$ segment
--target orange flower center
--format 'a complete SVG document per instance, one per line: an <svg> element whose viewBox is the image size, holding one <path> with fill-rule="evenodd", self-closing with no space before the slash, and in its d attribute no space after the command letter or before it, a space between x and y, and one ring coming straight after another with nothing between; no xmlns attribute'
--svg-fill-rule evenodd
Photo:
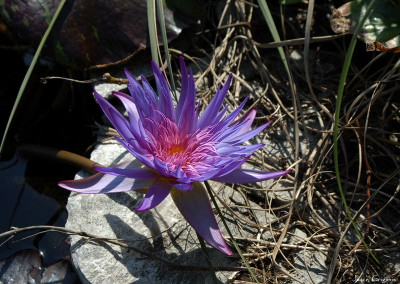
<svg viewBox="0 0 400 284"><path fill-rule="evenodd" d="M182 146L178 144L179 145L173 145L173 147L167 150L167 155L169 156L173 156L174 154L178 154L178 155L183 153L186 149L182 147Z"/></svg>

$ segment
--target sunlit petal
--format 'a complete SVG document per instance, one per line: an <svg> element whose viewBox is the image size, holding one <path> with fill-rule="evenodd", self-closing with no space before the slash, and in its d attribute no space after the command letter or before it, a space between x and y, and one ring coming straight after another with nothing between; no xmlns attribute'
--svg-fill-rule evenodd
<svg viewBox="0 0 400 284"><path fill-rule="evenodd" d="M171 195L177 207L183 216L199 235L213 247L228 255L232 254L223 237L220 231L217 223L207 195L203 186L199 183L194 183L192 191L186 192L182 192L178 190L172 190Z"/></svg>
<svg viewBox="0 0 400 284"><path fill-rule="evenodd" d="M120 176L116 176L100 173L98 173L89 177L77 180L68 180L59 182L58 185L63 188L72 191L76 192L89 194L104 193L111 193L124 192L132 190L136 190L145 189L149 187L153 180L136 179L128 178Z"/></svg>
<svg viewBox="0 0 400 284"><path fill-rule="evenodd" d="M154 180L153 182L148 189L140 205L136 207L135 208L136 211L145 211L153 208L161 203L168 195L171 192L172 186L171 184L165 181L161 180Z"/></svg>

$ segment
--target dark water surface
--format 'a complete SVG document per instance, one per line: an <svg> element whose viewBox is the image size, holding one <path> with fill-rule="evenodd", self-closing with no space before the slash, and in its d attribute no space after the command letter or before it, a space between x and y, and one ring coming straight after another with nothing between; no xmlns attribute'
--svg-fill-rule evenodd
<svg viewBox="0 0 400 284"><path fill-rule="evenodd" d="M67 218L65 206L70 193L56 186L58 181L72 178L79 169L43 157L39 154L32 155L20 150L21 145L29 144L67 150L81 155L85 155L85 150L94 140L92 124L96 121L96 105L92 96L92 86L73 84L63 81L49 81L44 85L39 78L47 76L72 77L76 79L85 79L84 72L68 70L50 62L46 62L35 69L24 94L8 135L6 147L0 158L0 233L9 231L11 227L23 227L41 225L64 226ZM65 273L66 262L71 274L69 262L70 257L68 235L56 232L47 232L43 234L33 230L18 234L11 239L4 238L0 239L0 282L7 283L13 276L10 271L15 271L16 275L25 273L24 265L32 265L27 271L30 278L37 280L44 275L43 267L52 267L52 271ZM0 70L0 135L2 136L10 113L27 68L24 59L29 58L27 50L0 48L0 59L2 63ZM0 32L0 45L14 47L16 43ZM79 283L76 275L58 283ZM23 284L25 278L20 278Z"/></svg>

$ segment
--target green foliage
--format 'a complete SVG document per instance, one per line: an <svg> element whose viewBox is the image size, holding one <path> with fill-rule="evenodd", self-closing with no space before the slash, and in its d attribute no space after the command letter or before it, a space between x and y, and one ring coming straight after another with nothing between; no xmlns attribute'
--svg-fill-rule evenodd
<svg viewBox="0 0 400 284"><path fill-rule="evenodd" d="M160 66L157 49L158 51L158 41L156 25L156 19L155 4L155 0L147 0L147 18L149 35L152 58L156 63L159 67Z"/></svg>
<svg viewBox="0 0 400 284"><path fill-rule="evenodd" d="M400 0L379 0L375 7L362 26L362 35L368 40L372 42L377 42L384 43L392 39L395 41L388 47L394 47L400 45ZM356 24L360 23L362 18L366 15L367 8L369 1L365 1L357 0L358 1L353 1L350 7L352 21Z"/></svg>
<svg viewBox="0 0 400 284"><path fill-rule="evenodd" d="M177 95L176 94L176 90L173 75L172 65L171 64L169 51L168 46L168 41L166 28L165 21L164 10L162 2L162 0L157 0L156 3L157 3L158 17L161 28L161 32L164 49L165 54L168 68L169 72L170 82L170 88L172 93L175 100L178 101Z"/></svg>

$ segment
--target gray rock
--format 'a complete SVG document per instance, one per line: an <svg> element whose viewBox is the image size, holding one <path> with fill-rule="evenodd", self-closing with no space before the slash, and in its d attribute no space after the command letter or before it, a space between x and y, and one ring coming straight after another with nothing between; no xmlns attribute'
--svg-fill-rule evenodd
<svg viewBox="0 0 400 284"><path fill-rule="evenodd" d="M294 265L296 269L296 276L298 277L298 281L294 281L293 283L310 283L319 284L326 283L327 280L328 270L326 266L326 254L322 252L318 251L311 250L297 249L294 258ZM299 229L297 227L293 232L295 236L291 238L290 243L296 244L303 240L307 239L307 234Z"/></svg>
<svg viewBox="0 0 400 284"><path fill-rule="evenodd" d="M381 257L380 261L382 262L384 269L384 274L387 275L393 275L393 277L387 277L387 283L394 282L395 282L395 276L400 270L400 265L399 261L400 257L400 252L391 252L384 255L380 256Z"/></svg>
<svg viewBox="0 0 400 284"><path fill-rule="evenodd" d="M206 269L202 271L186 269L182 270L170 270L169 266L155 259L150 258L131 250L103 242L85 241L80 236L71 236L71 251L73 263L84 283L212 283L211 277L194 231L181 216L170 197L165 200L157 207L147 212L138 213L133 208L138 205L141 199L140 193L132 192L123 193L90 195L80 194L71 194L67 207L69 215L66 228L77 231L82 231L107 238L116 238L125 240L129 245L153 254L177 265L185 265L198 266ZM91 159L105 165L117 164L131 156L117 142L111 141L97 146L91 155ZM234 258L228 257L213 248L208 250L214 266L231 266L236 264ZM225 282L231 273L225 272L216 272L220 281ZM80 178L86 176L85 172L80 172L76 177Z"/></svg>
<svg viewBox="0 0 400 284"><path fill-rule="evenodd" d="M265 209L251 200L246 201L242 194L239 193L239 189L235 188L215 182L209 181L212 188L217 192L220 199L233 211L234 215L229 210L224 210L224 215L230 222L229 227L235 237L236 236L254 238L258 232L258 227L252 224L255 224L265 227L271 223L275 222L277 218L271 214ZM222 210L224 207L220 200L216 200L219 206ZM221 227L221 232L226 232L225 228ZM250 206L251 210L248 210Z"/></svg>

